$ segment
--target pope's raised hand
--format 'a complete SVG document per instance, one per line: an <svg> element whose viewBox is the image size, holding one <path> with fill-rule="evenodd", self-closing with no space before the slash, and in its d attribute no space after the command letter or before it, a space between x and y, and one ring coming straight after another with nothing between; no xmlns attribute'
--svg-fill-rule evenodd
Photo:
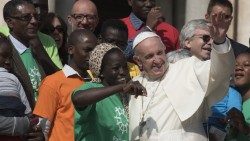
<svg viewBox="0 0 250 141"><path fill-rule="evenodd" d="M211 21L211 23L209 24L211 35L213 38L215 43L223 43L225 41L226 35L227 32L232 19L232 16L226 15L225 13L219 12L220 13L216 13L212 14Z"/></svg>

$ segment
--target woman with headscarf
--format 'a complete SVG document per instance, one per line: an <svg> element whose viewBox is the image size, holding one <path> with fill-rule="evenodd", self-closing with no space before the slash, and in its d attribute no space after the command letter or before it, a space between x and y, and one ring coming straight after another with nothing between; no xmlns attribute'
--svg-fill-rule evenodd
<svg viewBox="0 0 250 141"><path fill-rule="evenodd" d="M75 115L75 140L78 141L84 140L87 141L94 141L121 140L123 141L128 140L128 114L127 116L128 99L127 94L134 94L135 96L142 95L146 94L145 88L137 81L134 82L130 80L127 64L125 56L121 50L116 46L111 44L103 43L95 47L91 54L89 62L90 70L94 73L97 78L92 82L87 82L74 92L72 96L72 100L76 110Z"/></svg>

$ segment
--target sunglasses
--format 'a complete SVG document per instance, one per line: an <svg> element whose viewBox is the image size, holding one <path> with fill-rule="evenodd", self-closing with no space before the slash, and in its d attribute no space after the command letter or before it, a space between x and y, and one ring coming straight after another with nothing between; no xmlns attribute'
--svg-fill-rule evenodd
<svg viewBox="0 0 250 141"><path fill-rule="evenodd" d="M191 37L197 37L202 39L204 43L207 43L213 38L209 35L194 35Z"/></svg>
<svg viewBox="0 0 250 141"><path fill-rule="evenodd" d="M24 14L26 15L16 16L8 16L11 18L16 19L22 21L28 22L31 21L32 17L37 20L40 21L41 18L39 14Z"/></svg>
<svg viewBox="0 0 250 141"><path fill-rule="evenodd" d="M48 26L47 27L47 31L51 33L55 32L56 29L57 31L57 32L61 33L65 32L64 31L63 27L59 25L55 27L52 25Z"/></svg>

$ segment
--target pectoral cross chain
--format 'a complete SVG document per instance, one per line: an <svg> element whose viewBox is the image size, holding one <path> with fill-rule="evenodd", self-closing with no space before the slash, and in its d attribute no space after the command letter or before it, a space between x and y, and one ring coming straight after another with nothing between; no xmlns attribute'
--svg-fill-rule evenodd
<svg viewBox="0 0 250 141"><path fill-rule="evenodd" d="M141 137L143 133L143 129L146 124L146 120L145 122L143 117L141 121L139 124L139 133L140 137Z"/></svg>

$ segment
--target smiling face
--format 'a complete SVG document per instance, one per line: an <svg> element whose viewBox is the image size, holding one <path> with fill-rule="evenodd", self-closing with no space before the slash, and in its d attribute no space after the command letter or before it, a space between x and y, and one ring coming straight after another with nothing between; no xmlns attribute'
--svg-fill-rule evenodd
<svg viewBox="0 0 250 141"><path fill-rule="evenodd" d="M242 53L244 54L240 54L236 59L235 74L234 82L235 80L235 85L241 89L242 88L246 89L245 88L249 89L250 85L250 53Z"/></svg>
<svg viewBox="0 0 250 141"><path fill-rule="evenodd" d="M192 54L193 55L200 59L204 61L204 60L208 60L210 59L211 49L212 49L211 46L213 41L210 35L209 29L196 29L194 33L193 37L190 38L185 41L185 45L187 49L189 49Z"/></svg>
<svg viewBox="0 0 250 141"><path fill-rule="evenodd" d="M52 26L54 27L54 31L51 33L51 35L55 41L56 41L57 45L58 48L62 47L63 43L63 29L62 25L57 17L54 17L53 21L52 22Z"/></svg>
<svg viewBox="0 0 250 141"><path fill-rule="evenodd" d="M75 2L71 11L71 15L68 16L68 21L71 26L73 32L76 29L88 29L92 31L92 33L95 29L97 25L99 20L98 17L97 9L95 5L92 1L86 0L79 0Z"/></svg>
<svg viewBox="0 0 250 141"><path fill-rule="evenodd" d="M103 83L110 86L119 84L123 84L129 81L130 79L127 63L125 56L121 50L116 48L110 50L104 55L101 67L101 75Z"/></svg>
<svg viewBox="0 0 250 141"><path fill-rule="evenodd" d="M165 47L161 41L160 38L156 37L151 37L144 40L136 46L135 50L135 54L134 59L139 66L142 66L143 71L144 71L149 78L153 79L157 79L161 78L164 74L167 68L166 61Z"/></svg>

